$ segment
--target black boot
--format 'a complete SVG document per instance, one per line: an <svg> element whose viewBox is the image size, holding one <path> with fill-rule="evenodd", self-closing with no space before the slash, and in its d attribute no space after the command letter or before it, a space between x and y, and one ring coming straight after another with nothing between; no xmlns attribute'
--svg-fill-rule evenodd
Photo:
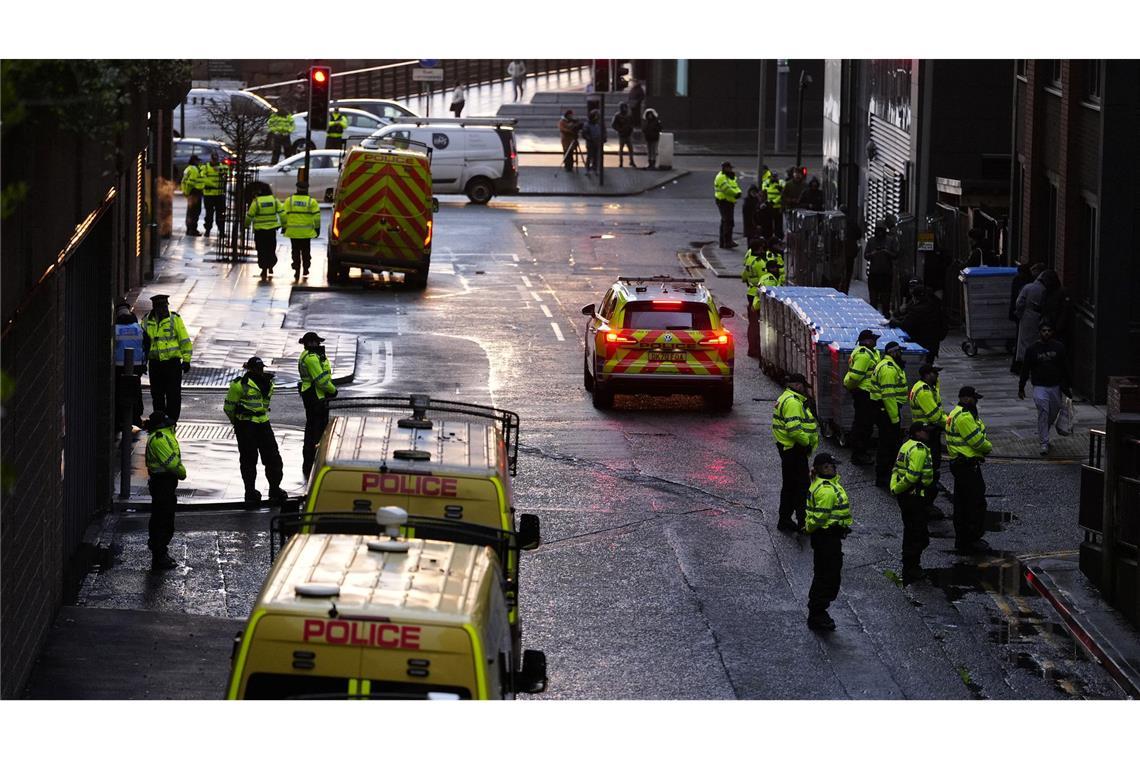
<svg viewBox="0 0 1140 760"><path fill-rule="evenodd" d="M176 562L165 549L160 552L153 553L152 557L151 570L152 573L157 573L176 568L178 566Z"/></svg>
<svg viewBox="0 0 1140 760"><path fill-rule="evenodd" d="M814 612L810 612L807 621L808 627L813 630L818 630L831 631L836 629L836 625L834 621L825 610Z"/></svg>
<svg viewBox="0 0 1140 760"><path fill-rule="evenodd" d="M244 505L246 509L257 509L262 505L260 504L262 496L260 492L256 490L247 490L244 497Z"/></svg>

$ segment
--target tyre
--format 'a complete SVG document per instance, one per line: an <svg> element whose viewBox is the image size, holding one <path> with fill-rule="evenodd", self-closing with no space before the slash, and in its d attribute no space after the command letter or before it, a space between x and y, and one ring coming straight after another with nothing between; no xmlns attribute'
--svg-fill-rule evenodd
<svg viewBox="0 0 1140 760"><path fill-rule="evenodd" d="M467 184L465 191L469 199L473 203L482 205L488 203L494 194L494 188L490 181L484 177L477 177L470 180Z"/></svg>
<svg viewBox="0 0 1140 760"><path fill-rule="evenodd" d="M306 145L306 141L303 137L293 142L292 146L294 153L304 152ZM308 145L310 150L317 150L316 145L309 140Z"/></svg>
<svg viewBox="0 0 1140 760"><path fill-rule="evenodd" d="M428 267L424 268L405 274L405 285L414 290L422 290L426 288L428 277Z"/></svg>
<svg viewBox="0 0 1140 760"><path fill-rule="evenodd" d="M584 354L583 367L583 381L584 387L587 392L592 392L594 388L594 379L590 372L589 368L588 353Z"/></svg>
<svg viewBox="0 0 1140 760"><path fill-rule="evenodd" d="M594 407L602 410L611 409L614 402L614 394L611 388L607 384L600 382L595 379L594 386L592 391L593 395L592 399Z"/></svg>
<svg viewBox="0 0 1140 760"><path fill-rule="evenodd" d="M733 405L734 397L734 391L733 384L729 382L709 392L705 397L706 403L713 411L720 412L726 412L730 411Z"/></svg>
<svg viewBox="0 0 1140 760"><path fill-rule="evenodd" d="M961 347L963 352L969 357L973 357L977 355L977 344L975 341L967 340L963 342Z"/></svg>
<svg viewBox="0 0 1140 760"><path fill-rule="evenodd" d="M328 279L330 283L345 283L348 279L348 267L344 265L340 262L339 258L330 252L328 256L327 271Z"/></svg>

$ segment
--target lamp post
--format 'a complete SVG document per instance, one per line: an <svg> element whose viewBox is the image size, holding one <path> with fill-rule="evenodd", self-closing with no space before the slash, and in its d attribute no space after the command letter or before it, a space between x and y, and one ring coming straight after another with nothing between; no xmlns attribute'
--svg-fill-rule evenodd
<svg viewBox="0 0 1140 760"><path fill-rule="evenodd" d="M802 147L803 125L802 119L803 115L803 108L804 92L808 85L812 84L812 77L805 72L807 71L801 71L799 82L798 104L797 125L797 139L796 160L795 165L798 171L802 165Z"/></svg>

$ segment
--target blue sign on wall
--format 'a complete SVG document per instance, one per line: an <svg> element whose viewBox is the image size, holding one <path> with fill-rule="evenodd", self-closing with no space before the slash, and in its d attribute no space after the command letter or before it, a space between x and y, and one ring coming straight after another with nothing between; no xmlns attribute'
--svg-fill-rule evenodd
<svg viewBox="0 0 1140 760"><path fill-rule="evenodd" d="M421 67L428 68L433 68L439 66L439 59L419 59L419 63Z"/></svg>

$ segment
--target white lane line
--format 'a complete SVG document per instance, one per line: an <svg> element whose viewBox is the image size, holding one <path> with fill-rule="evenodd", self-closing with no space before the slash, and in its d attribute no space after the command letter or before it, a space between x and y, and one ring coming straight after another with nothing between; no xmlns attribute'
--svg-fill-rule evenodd
<svg viewBox="0 0 1140 760"><path fill-rule="evenodd" d="M384 377L381 384L386 384L392 381L394 376L393 345L391 341L385 341L385 364Z"/></svg>
<svg viewBox="0 0 1140 760"><path fill-rule="evenodd" d="M557 323L551 322L551 326L556 336L558 341L564 341L565 339Z"/></svg>
<svg viewBox="0 0 1140 760"><path fill-rule="evenodd" d="M552 318L552 314L549 309L544 303L540 307L544 315L548 318Z"/></svg>
<svg viewBox="0 0 1140 760"><path fill-rule="evenodd" d="M542 302L542 299L537 292L531 292L531 294L537 302Z"/></svg>
<svg viewBox="0 0 1140 760"><path fill-rule="evenodd" d="M512 254L512 258L514 262L519 262L519 258L517 254Z"/></svg>
<svg viewBox="0 0 1140 760"><path fill-rule="evenodd" d="M521 276L521 278L525 286L525 287L529 288L533 287L528 277L526 276Z"/></svg>

